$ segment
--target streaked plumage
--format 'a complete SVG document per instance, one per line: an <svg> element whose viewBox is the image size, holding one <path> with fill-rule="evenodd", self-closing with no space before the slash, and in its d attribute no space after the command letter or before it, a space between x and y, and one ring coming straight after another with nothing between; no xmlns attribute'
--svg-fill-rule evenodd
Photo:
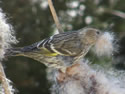
<svg viewBox="0 0 125 94"><path fill-rule="evenodd" d="M7 52L7 55L22 56L26 56L31 58L35 58L33 59L38 60L38 58L40 58L40 56L55 56L60 55L67 56L71 56L75 58L75 60L79 60L79 58L84 57L92 46L93 45L94 45L101 34L99 30L92 28L83 28L77 31L69 32L68 32L57 34L43 40L33 44L32 45L21 48L16 48L12 49ZM39 60L41 63L42 61ZM52 61L51 61L51 62L55 63ZM49 64L48 65L49 67Z"/></svg>

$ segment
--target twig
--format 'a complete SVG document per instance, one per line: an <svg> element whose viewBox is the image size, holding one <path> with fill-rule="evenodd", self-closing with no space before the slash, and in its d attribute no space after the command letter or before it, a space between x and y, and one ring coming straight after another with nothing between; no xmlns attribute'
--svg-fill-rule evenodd
<svg viewBox="0 0 125 94"><path fill-rule="evenodd" d="M12 94L10 88L9 90L9 85L7 81L6 76L4 72L3 66L2 65L0 61L0 79L2 84L3 90L4 88L4 93L7 94Z"/></svg>
<svg viewBox="0 0 125 94"><path fill-rule="evenodd" d="M111 14L118 16L124 19L125 19L125 13L117 10L113 10L112 12L111 10Z"/></svg>
<svg viewBox="0 0 125 94"><path fill-rule="evenodd" d="M125 19L125 12L123 12L119 10L114 10L107 8L103 8L104 12L103 10L103 13L108 13L119 17Z"/></svg>
<svg viewBox="0 0 125 94"><path fill-rule="evenodd" d="M58 29L59 33L60 33L64 32L58 18L56 13L55 9L51 0L48 0L48 2L52 15L55 22L56 26Z"/></svg>

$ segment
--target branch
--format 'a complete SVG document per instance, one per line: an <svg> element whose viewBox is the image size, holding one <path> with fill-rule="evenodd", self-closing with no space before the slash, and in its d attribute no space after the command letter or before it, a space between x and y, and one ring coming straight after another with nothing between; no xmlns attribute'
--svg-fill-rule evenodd
<svg viewBox="0 0 125 94"><path fill-rule="evenodd" d="M102 10L103 10L101 14L106 13L114 15L119 17L125 19L125 12L123 12L119 10L115 10L108 8L104 8L103 6Z"/></svg>
<svg viewBox="0 0 125 94"><path fill-rule="evenodd" d="M6 76L4 72L3 66L2 65L0 61L0 79L2 83L2 88L3 86L4 92L6 94L12 94L11 90L10 90L8 81L7 80Z"/></svg>
<svg viewBox="0 0 125 94"><path fill-rule="evenodd" d="M48 2L52 15L55 22L56 26L58 29L59 33L63 33L64 32L58 18L56 13L55 9L51 0L48 0Z"/></svg>
<svg viewBox="0 0 125 94"><path fill-rule="evenodd" d="M114 11L111 11L111 14L118 16L124 19L125 19L125 13L121 11L116 10L112 10Z"/></svg>

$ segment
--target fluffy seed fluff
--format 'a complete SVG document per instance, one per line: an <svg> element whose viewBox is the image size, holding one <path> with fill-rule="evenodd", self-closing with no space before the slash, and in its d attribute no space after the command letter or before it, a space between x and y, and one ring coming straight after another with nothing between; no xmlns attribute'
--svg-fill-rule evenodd
<svg viewBox="0 0 125 94"><path fill-rule="evenodd" d="M69 72L65 74L61 74L61 77L59 72L58 74L57 72L56 77L56 82L52 89L52 94L125 94L125 87L121 87L121 86L118 81L120 81L116 78L118 77L114 78L113 76L109 78L108 79L107 75L100 71L93 70L91 67L89 67L87 63L85 63L89 61L81 61L79 66L76 66L68 71ZM61 82L57 80L58 77L60 81L61 79ZM59 77L60 75L60 79Z"/></svg>
<svg viewBox="0 0 125 94"><path fill-rule="evenodd" d="M13 29L11 25L7 23L6 18L4 12L3 14L1 8L0 11L0 60L2 60L2 58L3 58L6 51L6 49L7 49L12 46L10 45L13 44L17 43L17 41L14 35L14 33Z"/></svg>
<svg viewBox="0 0 125 94"><path fill-rule="evenodd" d="M2 85L0 85L0 94L4 94L3 91L4 93L4 88L3 90Z"/></svg>
<svg viewBox="0 0 125 94"><path fill-rule="evenodd" d="M100 37L96 43L94 47L94 52L95 52L97 56L109 56L107 57L112 56L113 52L117 50L116 47L116 45L114 43L115 38L114 40L114 34L113 33L105 32L100 36Z"/></svg>
<svg viewBox="0 0 125 94"><path fill-rule="evenodd" d="M13 44L17 43L17 41L14 35L14 33L13 29L11 25L7 23L6 18L4 12L3 14L1 8L0 11L0 64L2 61L2 60L4 57L4 55L6 51L7 48L8 50L11 46L11 44ZM2 64L1 63L0 65L0 76L2 80L1 84L2 83L1 85L0 83L0 94L5 94L6 90L7 91L10 92L9 94L14 94L14 90L10 84L10 81L6 78L3 67L2 68ZM6 93L7 94L9 93Z"/></svg>

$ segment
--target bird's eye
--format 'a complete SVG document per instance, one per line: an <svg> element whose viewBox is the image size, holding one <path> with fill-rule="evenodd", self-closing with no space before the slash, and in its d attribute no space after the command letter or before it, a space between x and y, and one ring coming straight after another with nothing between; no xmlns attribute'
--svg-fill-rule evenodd
<svg viewBox="0 0 125 94"><path fill-rule="evenodd" d="M95 32L99 35L100 33L100 31Z"/></svg>

